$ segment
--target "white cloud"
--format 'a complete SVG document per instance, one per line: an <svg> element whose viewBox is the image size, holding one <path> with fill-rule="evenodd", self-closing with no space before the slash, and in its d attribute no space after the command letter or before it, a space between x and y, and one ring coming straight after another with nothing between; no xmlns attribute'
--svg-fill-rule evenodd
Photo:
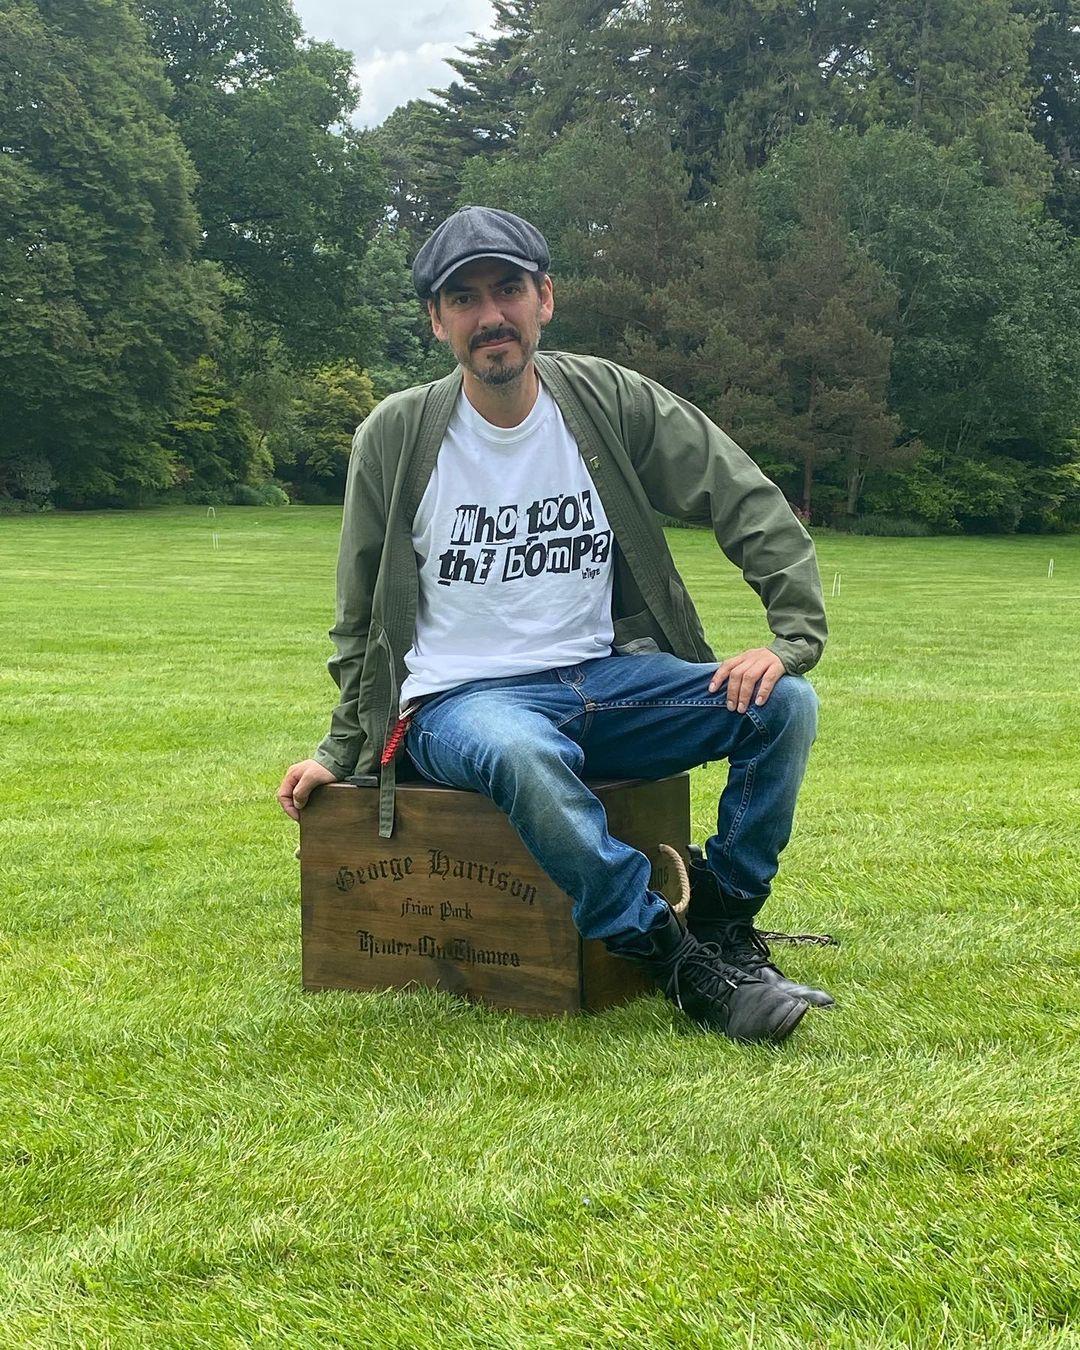
<svg viewBox="0 0 1080 1350"><path fill-rule="evenodd" d="M437 3L433 0L397 0L397 4L377 4L367 0L350 6L337 0L293 0L307 36L332 42L354 53L354 62L363 97L355 119L360 125L377 125L396 107L418 97L427 97L430 87L444 87L457 75L444 61L472 41L469 34L490 32L493 13L489 0L459 0L455 3Z"/></svg>
<svg viewBox="0 0 1080 1350"><path fill-rule="evenodd" d="M355 118L360 125L377 126L396 107L414 97L428 97L429 88L444 88L457 74L444 64L445 58L455 56L457 43L440 43L424 43L414 50L375 51L368 60L357 60L356 67L363 95Z"/></svg>

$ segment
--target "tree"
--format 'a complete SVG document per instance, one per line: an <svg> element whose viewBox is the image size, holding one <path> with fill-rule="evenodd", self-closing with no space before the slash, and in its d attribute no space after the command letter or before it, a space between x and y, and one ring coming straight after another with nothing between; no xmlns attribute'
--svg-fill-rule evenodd
<svg viewBox="0 0 1080 1350"><path fill-rule="evenodd" d="M311 363L348 353L363 360L374 335L360 313L359 273L365 250L383 214L386 186L371 137L352 128L349 119L359 100L350 54L328 43L300 42L300 29L288 0L183 0L167 7L145 2L140 8L173 86L171 110L199 174L196 202L204 234L203 252L241 284L234 297L255 319L274 326L297 361Z"/></svg>
<svg viewBox="0 0 1080 1350"><path fill-rule="evenodd" d="M1019 203L1029 207L1040 203L1050 184L1050 160L1031 133L1029 122L1036 89L1030 82L1030 61L1035 21L1009 0L891 0L879 6L873 23L866 31L865 58L851 66L842 81L850 103L849 122L860 127L878 124L924 132L935 144L967 146L980 162L988 182L1012 191Z"/></svg>
<svg viewBox="0 0 1080 1350"><path fill-rule="evenodd" d="M1075 0L1030 0L1022 6L1035 22L1028 84L1036 90L1033 108L1033 133L1049 153L1053 165L1054 183L1047 200L1048 211L1074 236L1080 233L1080 7Z"/></svg>
<svg viewBox="0 0 1080 1350"><path fill-rule="evenodd" d="M1025 210L1010 189L989 187L971 145L935 146L925 134L876 126L860 137L849 129L829 134L809 126L791 137L759 180L770 216L779 222L795 219L795 204L808 180L830 178L851 233L897 289L888 404L901 417L902 438L925 445L921 467L957 487L941 523L960 522L974 527L1027 528L1058 513L1071 497L1077 408L1080 404L1080 339L1073 317L1080 301L1080 247L1056 223ZM1011 460L1015 516L997 513L991 522L966 495L980 479L971 465L994 461L996 482Z"/></svg>
<svg viewBox="0 0 1080 1350"><path fill-rule="evenodd" d="M236 396L227 386L213 360L204 356L196 363L189 397L183 411L164 428L160 442L169 455L172 481L182 492L186 500L200 503L230 500L234 489L240 484L265 478L270 461L260 462L258 432L252 420Z"/></svg>
<svg viewBox="0 0 1080 1350"><path fill-rule="evenodd" d="M445 88L430 91L442 102L434 105L437 120L442 126L448 144L455 145L460 164L477 154L489 156L509 150L516 144L527 108L537 88L530 63L535 22L538 11L538 0L492 0L494 33L489 37L475 37L472 46L462 49L462 56L448 59L446 63L462 77Z"/></svg>
<svg viewBox="0 0 1080 1350"><path fill-rule="evenodd" d="M374 391L368 375L350 362L338 362L317 370L294 398L291 418L271 439L278 476L290 484L305 502L342 501L353 434L375 405Z"/></svg>
<svg viewBox="0 0 1080 1350"><path fill-rule="evenodd" d="M395 228L411 242L410 255L452 210L466 162L477 156L490 160L514 148L536 85L529 58L538 0L493 0L493 35L479 38L447 62L461 77L442 89L431 89L435 99L414 99L394 111L372 135L391 185L390 212Z"/></svg>
<svg viewBox="0 0 1080 1350"><path fill-rule="evenodd" d="M820 109L827 95L826 68L835 49L848 47L847 30L858 27L861 5L841 6L829 0L815 7L787 0L718 5L712 0L688 0L676 6L660 0L627 0L614 4L594 0L551 0L540 8L531 56L540 89L526 124L531 132L549 138L599 109L628 131L654 124L672 129L672 142L691 177L690 199L703 200L722 166L756 167L764 162L772 146L790 129Z"/></svg>
<svg viewBox="0 0 1080 1350"><path fill-rule="evenodd" d="M384 225L367 251L360 273L360 284L367 321L376 336L366 368L377 398L432 377L428 372L427 346L422 337L431 331L429 321L417 298L406 257L405 237Z"/></svg>
<svg viewBox="0 0 1080 1350"><path fill-rule="evenodd" d="M546 235L552 251L552 271L557 281L555 320L546 334L549 344L614 357L627 329L642 325L650 291L662 286L685 266L692 232L687 197L689 179L665 132L653 127L633 136L597 117L568 128L557 142L534 158L523 155L471 160L463 173L462 200L492 200L533 220Z"/></svg>
<svg viewBox="0 0 1080 1350"><path fill-rule="evenodd" d="M192 199L193 176L189 160L166 114L169 90L125 0L16 0L0 11L0 205L5 223L0 239L0 417L0 494L17 495L52 476L61 504L119 504L171 482L171 465L157 435L187 397L187 370L208 341L218 300L215 273L193 259L199 235Z"/></svg>

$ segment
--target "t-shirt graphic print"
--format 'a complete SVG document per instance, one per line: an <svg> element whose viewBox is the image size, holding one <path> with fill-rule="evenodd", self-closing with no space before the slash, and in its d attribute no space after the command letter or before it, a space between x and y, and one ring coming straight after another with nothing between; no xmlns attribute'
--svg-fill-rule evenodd
<svg viewBox="0 0 1080 1350"><path fill-rule="evenodd" d="M611 616L611 530L601 503L557 403L541 383L536 403L524 421L514 428L498 428L483 418L461 392L411 530L419 568L420 589L414 644L404 659L409 673L401 689L402 709L420 695L451 689L467 681L531 673L610 654L613 635Z"/></svg>

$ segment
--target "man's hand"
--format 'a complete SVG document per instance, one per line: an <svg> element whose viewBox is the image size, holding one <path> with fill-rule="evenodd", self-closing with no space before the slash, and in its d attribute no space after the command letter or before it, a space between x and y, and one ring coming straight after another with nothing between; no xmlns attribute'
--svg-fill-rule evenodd
<svg viewBox="0 0 1080 1350"><path fill-rule="evenodd" d="M709 692L714 694L727 679L726 704L728 710L743 713L747 710L755 686L760 681L755 707L765 703L778 680L786 672L783 663L775 653L766 648L755 648L726 659L717 669L709 684Z"/></svg>
<svg viewBox="0 0 1080 1350"><path fill-rule="evenodd" d="M277 799L285 812L294 820L299 821L299 812L306 804L311 791L317 786L327 783L338 781L336 775L312 758L293 765L288 769L277 794Z"/></svg>

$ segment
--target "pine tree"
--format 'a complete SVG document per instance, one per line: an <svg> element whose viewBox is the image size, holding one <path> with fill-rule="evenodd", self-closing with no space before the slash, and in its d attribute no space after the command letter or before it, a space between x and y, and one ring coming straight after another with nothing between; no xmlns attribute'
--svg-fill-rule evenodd
<svg viewBox="0 0 1080 1350"><path fill-rule="evenodd" d="M391 184L390 204L395 226L411 240L411 254L459 202L463 169L473 157L494 158L514 149L536 85L529 52L539 0L494 0L494 34L479 38L447 62L460 77L445 88L430 90L437 101L415 99L392 113L376 131L374 137Z"/></svg>
<svg viewBox="0 0 1080 1350"><path fill-rule="evenodd" d="M1009 189L1024 206L1041 202L1049 186L1051 167L1047 154L1030 133L1029 118L1036 91L1029 79L1035 19L1019 11L1012 0L890 0L880 5L866 36L865 66L855 66L846 74L845 85L850 102L849 120L862 128L876 123L923 132L936 144L969 146L980 159L988 182Z"/></svg>

